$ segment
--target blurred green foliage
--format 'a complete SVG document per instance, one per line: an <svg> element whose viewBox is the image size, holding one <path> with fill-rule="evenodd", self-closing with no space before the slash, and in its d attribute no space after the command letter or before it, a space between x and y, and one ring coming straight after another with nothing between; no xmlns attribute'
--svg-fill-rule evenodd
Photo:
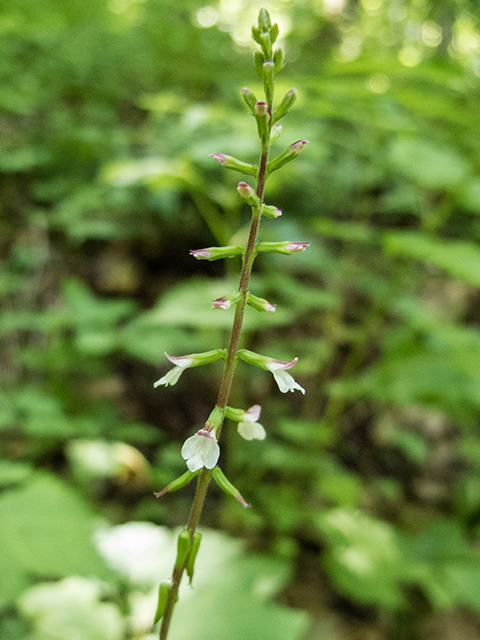
<svg viewBox="0 0 480 640"><path fill-rule="evenodd" d="M270 3L268 8L284 36L288 64L279 79L278 94L297 86L300 98L284 123L279 149L302 137L311 141L299 159L271 178L266 199L283 210L282 219L262 221L262 240L310 241L309 252L295 256L260 256L251 289L279 305L275 314L247 314L244 346L278 358L300 357L295 374L307 391L306 397L280 396L270 376L239 364L232 405L260 404L268 438L262 443L240 441L233 427L224 431L221 464L253 508L247 512L215 491L210 496L203 524L245 539L246 548L263 554L239 557L237 542L213 532L209 552L223 558L181 605L177 638L200 635L259 638L314 638L320 620L333 614L328 640L346 638L345 624L369 620L381 638L417 638L423 621L445 608L480 613L479 557L480 479L480 293L480 132L480 41L478 5L472 0L311 0ZM191 487L157 501L151 495L185 470L179 453L182 442L204 421L215 401L220 372L216 365L187 372L172 390L153 390L152 383L166 370L165 351L174 355L226 346L231 313L210 310L211 300L234 289L238 263L195 263L188 249L243 241L248 213L235 193L236 176L223 171L208 155L220 151L254 162L258 154L254 124L237 95L244 84L260 95L249 34L260 5L250 2L204 4L198 0L67 0L3 0L0 9L0 304L0 636L10 639L49 640L81 634L85 640L147 639L156 602L146 592L168 576L173 558L166 535L157 580L142 591L91 541L100 524L145 521L170 527L182 526L188 516ZM311 627L306 632L304 616L285 605L310 611ZM222 613L213 629L204 612Z"/></svg>

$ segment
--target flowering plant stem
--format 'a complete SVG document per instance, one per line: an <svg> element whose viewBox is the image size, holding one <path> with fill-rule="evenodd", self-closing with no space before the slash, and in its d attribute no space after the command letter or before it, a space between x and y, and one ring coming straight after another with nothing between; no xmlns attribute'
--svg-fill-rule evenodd
<svg viewBox="0 0 480 640"><path fill-rule="evenodd" d="M273 108L273 91L275 75L283 68L283 52L278 48L274 54L272 47L278 35L278 25L272 25L267 10L261 9L257 26L252 29L253 37L261 47L255 57L258 74L263 78L266 101L258 101L247 88L242 89L242 96L256 121L261 145L261 152L258 167L224 154L210 154L225 167L257 177L255 191L247 182L239 182L237 192L252 209L250 229L246 246L236 245L193 250L191 254L197 259L212 260L231 257L242 254L242 265L238 290L215 301L213 307L228 309L231 303L236 305L228 350L217 349L199 354L175 357L166 356L176 367L153 385L175 385L185 368L224 359L224 366L216 405L202 429L185 441L182 452L189 470L156 496L183 486L197 474L197 485L187 527L179 536L176 560L171 582L161 584L156 619L162 619L159 639L166 640L184 571L192 579L195 559L201 536L196 531L201 515L208 487L212 477L222 489L237 499L245 507L249 506L216 465L220 452L217 442L226 416L238 422L239 433L248 440L265 438L265 429L258 422L261 408L258 404L245 411L228 406L236 366L239 359L272 372L281 392L304 390L287 372L297 361L283 362L240 348L245 305L249 304L260 311L275 311L275 306L249 292L249 283L254 261L258 252L291 254L304 250L309 244L293 242L259 243L257 239L262 214L275 218L282 214L275 206L263 204L265 185L269 173L280 168L299 154L307 141L297 141L269 163L270 142L277 137L281 128L275 122L285 114L296 99L296 90L292 89L283 100L277 112Z"/></svg>
<svg viewBox="0 0 480 640"><path fill-rule="evenodd" d="M244 256L240 278L239 289L241 296L236 305L233 325L218 396L217 404L222 410L222 419L215 433L218 439L223 423L233 381L235 368L238 360L237 354L241 337L243 320L250 278L255 257L255 246L257 241L260 218L261 205L252 207L252 216L248 240ZM212 470L203 467L199 477L187 527L191 541L198 525L201 515L207 491L212 475ZM175 604L178 598L178 591L186 565L186 560L182 567L174 569L172 577L172 583L163 617L159 636L160 640L167 640L168 632ZM256 194L262 204L266 179L266 170L270 146L268 142L263 145L260 161Z"/></svg>

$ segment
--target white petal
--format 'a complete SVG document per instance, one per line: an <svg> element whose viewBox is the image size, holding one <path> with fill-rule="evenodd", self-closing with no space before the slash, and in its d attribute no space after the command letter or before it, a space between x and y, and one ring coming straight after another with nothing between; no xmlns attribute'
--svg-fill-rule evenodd
<svg viewBox="0 0 480 640"><path fill-rule="evenodd" d="M220 448L216 441L210 440L207 449L204 453L203 462L204 466L208 469L211 469L216 466L220 453Z"/></svg>
<svg viewBox="0 0 480 640"><path fill-rule="evenodd" d="M305 395L305 389L298 384L291 375L284 370L278 370L272 372L279 388L282 393L286 393L289 391L293 392L296 389L300 391Z"/></svg>
<svg viewBox="0 0 480 640"><path fill-rule="evenodd" d="M244 439L249 440L256 439L263 440L266 436L266 432L264 428L261 424L254 422L250 421L246 421L238 424L237 428L239 433Z"/></svg>
<svg viewBox="0 0 480 640"><path fill-rule="evenodd" d="M255 422L259 419L261 412L261 406L259 405L254 405L244 412L244 418L242 418L246 421Z"/></svg>
<svg viewBox="0 0 480 640"><path fill-rule="evenodd" d="M200 455L195 455L195 456L185 461L189 470L193 473L203 468L204 464L202 459Z"/></svg>
<svg viewBox="0 0 480 640"><path fill-rule="evenodd" d="M167 386L169 385L173 386L178 380L184 369L183 367L176 366L172 369L164 376L156 382L154 384L154 388L159 387L157 386L163 385Z"/></svg>
<svg viewBox="0 0 480 640"><path fill-rule="evenodd" d="M183 445L181 452L182 458L186 460L195 455L196 449L196 444L198 436L192 436L187 439Z"/></svg>
<svg viewBox="0 0 480 640"><path fill-rule="evenodd" d="M220 449L215 437L208 435L202 435L198 433L186 440L182 448L181 455L187 463L189 470L194 472L200 469L204 466L209 469L213 468L217 463L220 453Z"/></svg>

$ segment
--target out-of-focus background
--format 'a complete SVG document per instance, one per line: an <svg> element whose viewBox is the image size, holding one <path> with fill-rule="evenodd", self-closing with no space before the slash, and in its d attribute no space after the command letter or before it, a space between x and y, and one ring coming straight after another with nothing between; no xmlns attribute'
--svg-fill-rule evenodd
<svg viewBox="0 0 480 640"><path fill-rule="evenodd" d="M300 99L285 120L276 151L301 138L311 141L298 159L270 178L266 200L284 210L282 218L262 222L261 239L310 242L309 251L293 256L259 256L251 290L278 305L276 314L247 313L244 347L281 359L300 358L293 373L308 393L280 394L270 373L239 363L231 405L244 408L261 403L266 441L242 441L232 423L223 431L221 466L252 507L249 511L211 487L202 521L204 536L193 590L185 586L172 631L172 640L447 640L480 638L480 292L480 9L476 0L272 0L266 6L279 26L288 64L277 83L277 97L297 86ZM224 171L208 154L221 151L254 163L258 156L256 126L238 96L243 85L261 95L250 33L261 3L245 0L65 0L3 0L0 6L0 436L0 636L6 640L150 640L157 584L169 577L174 557L175 531L187 521L194 485L157 500L152 495L185 471L180 446L204 422L217 397L221 363L186 371L175 387L153 389L153 383L169 369L164 354L179 355L226 346L233 314L209 309L213 299L236 288L238 261L195 262L188 250L242 240L250 214L234 190L240 175Z"/></svg>

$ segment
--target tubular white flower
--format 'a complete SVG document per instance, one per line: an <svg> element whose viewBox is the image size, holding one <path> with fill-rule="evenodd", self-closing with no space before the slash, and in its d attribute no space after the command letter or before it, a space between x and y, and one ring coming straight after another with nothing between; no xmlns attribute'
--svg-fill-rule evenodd
<svg viewBox="0 0 480 640"><path fill-rule="evenodd" d="M243 420L237 425L238 432L244 439L249 440L255 439L262 440L266 438L266 432L263 426L257 422L260 416L261 410L260 405L255 405L243 413Z"/></svg>
<svg viewBox="0 0 480 640"><path fill-rule="evenodd" d="M281 392L286 393L289 391L299 390L303 394L305 394L305 389L298 384L294 379L286 370L294 366L298 359L296 358L290 362L285 362L277 360L272 360L266 364L266 368L273 373L274 378Z"/></svg>
<svg viewBox="0 0 480 640"><path fill-rule="evenodd" d="M165 353L165 356L176 366L168 372L164 376L154 383L154 389L161 385L167 386L169 385L174 386L185 369L190 367L193 363L193 359L187 356L173 357Z"/></svg>
<svg viewBox="0 0 480 640"><path fill-rule="evenodd" d="M205 467L210 470L216 466L220 453L220 449L215 436L212 432L203 429L187 439L182 447L181 454L186 463L188 468L191 472L195 472Z"/></svg>

